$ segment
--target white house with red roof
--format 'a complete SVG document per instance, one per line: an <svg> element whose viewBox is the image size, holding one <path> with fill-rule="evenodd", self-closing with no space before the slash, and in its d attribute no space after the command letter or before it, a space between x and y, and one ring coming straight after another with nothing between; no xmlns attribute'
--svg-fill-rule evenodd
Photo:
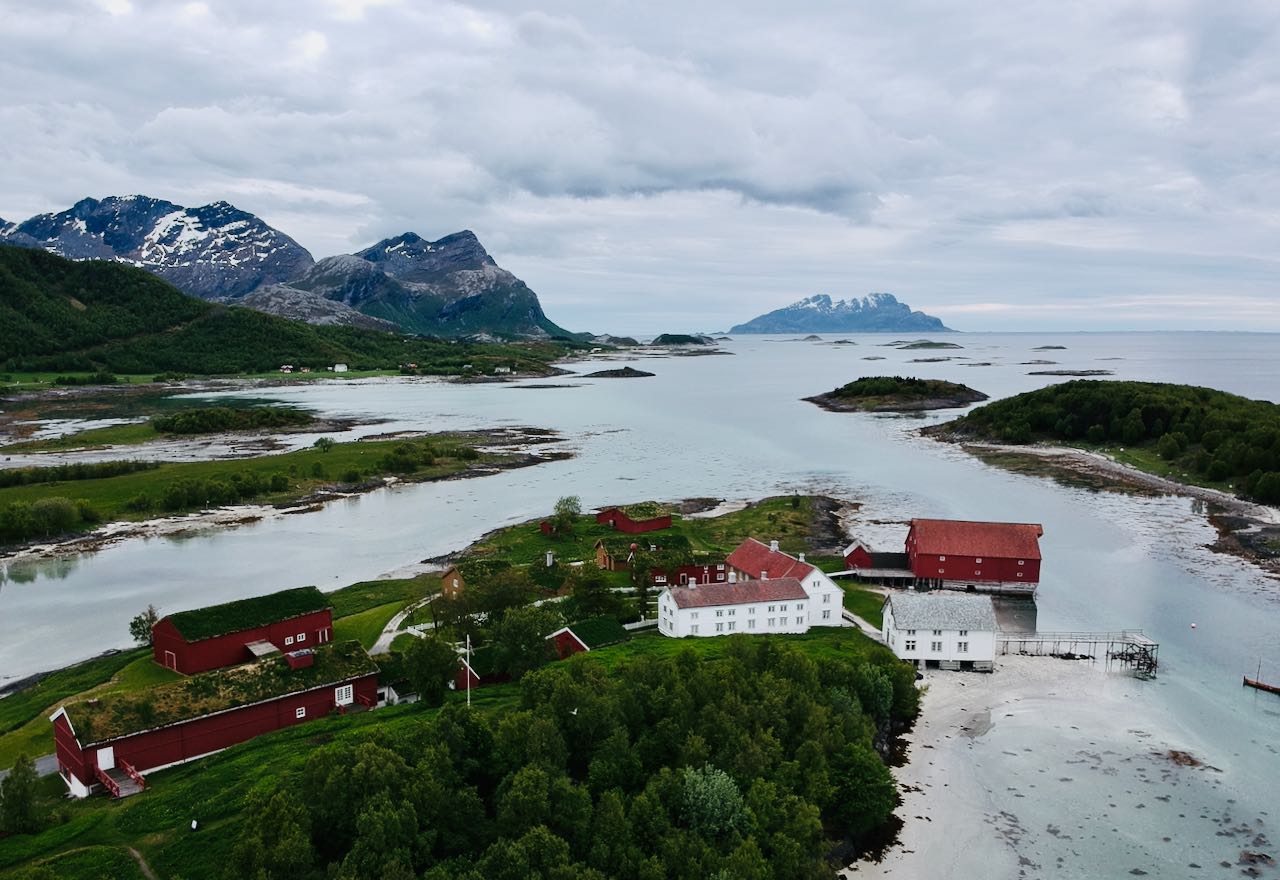
<svg viewBox="0 0 1280 880"><path fill-rule="evenodd" d="M670 637L706 637L745 633L805 633L810 627L811 596L799 579L788 577L784 578L670 587L662 591L658 599L658 632ZM831 625L840 625L839 611L832 616Z"/></svg>
<svg viewBox="0 0 1280 880"><path fill-rule="evenodd" d="M804 560L804 553L794 557L780 550L776 540L767 545L754 539L747 539L730 554L726 561L730 570L730 579L740 584L749 581L769 581L792 577L801 583L808 597L806 604L810 626L841 626L843 591L832 579L815 566Z"/></svg>

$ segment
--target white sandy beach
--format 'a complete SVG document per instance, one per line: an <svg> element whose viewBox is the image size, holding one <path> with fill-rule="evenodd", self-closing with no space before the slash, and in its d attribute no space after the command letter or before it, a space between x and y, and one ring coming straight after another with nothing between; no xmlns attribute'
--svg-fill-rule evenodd
<svg viewBox="0 0 1280 880"><path fill-rule="evenodd" d="M1098 664L1041 657L1000 657L995 674L928 672L921 718L909 736L909 764L894 771L904 800L897 814L905 821L899 840L878 863L857 863L842 875L853 878L1047 878L1240 876L1243 852L1275 853L1267 837L1265 812L1246 813L1234 803L1232 755L1216 754L1212 745L1190 740L1181 726L1151 708L1150 689L1160 686ZM1171 750L1187 753L1204 766L1185 766L1170 759ZM1266 862L1251 866L1261 878L1280 875Z"/></svg>

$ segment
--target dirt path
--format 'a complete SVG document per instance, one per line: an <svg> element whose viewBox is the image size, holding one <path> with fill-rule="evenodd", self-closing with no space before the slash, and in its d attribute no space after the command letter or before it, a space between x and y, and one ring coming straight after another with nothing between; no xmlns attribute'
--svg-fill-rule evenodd
<svg viewBox="0 0 1280 880"><path fill-rule="evenodd" d="M157 876L153 871L141 853L136 849L132 847L127 847L128 851L138 864L141 871L148 880L157 880Z"/></svg>
<svg viewBox="0 0 1280 880"><path fill-rule="evenodd" d="M440 595L433 594L409 605L392 617L385 627L369 653L374 656L390 652L391 644L398 635L408 631L402 629L403 622L416 610L428 604Z"/></svg>

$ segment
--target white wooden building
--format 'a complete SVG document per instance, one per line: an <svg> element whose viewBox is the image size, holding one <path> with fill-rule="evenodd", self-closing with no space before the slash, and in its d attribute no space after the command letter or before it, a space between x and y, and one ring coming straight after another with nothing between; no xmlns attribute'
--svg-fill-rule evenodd
<svg viewBox="0 0 1280 880"><path fill-rule="evenodd" d="M924 592L909 591L892 593L885 603L883 617L883 639L896 656L920 668L989 671L993 670L998 628L991 596L945 592Z"/></svg>
<svg viewBox="0 0 1280 880"><path fill-rule="evenodd" d="M707 637L743 633L803 633L809 630L811 599L801 582L793 577L773 580L757 580L672 587L663 590L658 599L658 632L670 637Z"/></svg>
<svg viewBox="0 0 1280 880"><path fill-rule="evenodd" d="M809 616L808 626L842 626L843 590L829 577L815 566L805 561L803 553L796 557L780 550L776 540L767 545L754 539L748 539L738 546L727 558L730 581L738 583L792 578L800 582L807 595L806 610Z"/></svg>

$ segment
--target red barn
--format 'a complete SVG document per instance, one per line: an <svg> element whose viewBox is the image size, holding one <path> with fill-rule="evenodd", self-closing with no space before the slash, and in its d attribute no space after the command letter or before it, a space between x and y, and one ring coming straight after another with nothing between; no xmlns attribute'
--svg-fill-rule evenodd
<svg viewBox="0 0 1280 880"><path fill-rule="evenodd" d="M152 628L153 656L157 663L187 675L238 664L277 651L290 651L324 644L332 640L332 615L327 598L315 587L305 587L169 615L157 622Z"/></svg>
<svg viewBox="0 0 1280 880"><path fill-rule="evenodd" d="M193 760L278 729L351 708L375 706L378 668L357 641L348 641L311 649L312 663L296 668L284 657L207 672L141 692L109 694L98 699L61 706L50 718L54 728L55 750L61 775L73 796L84 797L100 785L116 796L136 792L144 783L143 774Z"/></svg>
<svg viewBox="0 0 1280 880"><path fill-rule="evenodd" d="M1040 524L978 522L923 519L912 519L905 547L911 570L919 585L996 592L1034 593L1040 577L1041 556L1038 540L1044 533Z"/></svg>
<svg viewBox="0 0 1280 880"><path fill-rule="evenodd" d="M603 524L622 532L630 534L635 534L666 529L672 527L672 517L667 515L641 520L636 520L631 517L623 510L617 507L610 507L597 514L596 519L597 524Z"/></svg>
<svg viewBox="0 0 1280 880"><path fill-rule="evenodd" d="M574 654L621 642L629 638L626 629L613 617L599 617L578 622L557 630L546 637L553 645L560 660L564 659Z"/></svg>

